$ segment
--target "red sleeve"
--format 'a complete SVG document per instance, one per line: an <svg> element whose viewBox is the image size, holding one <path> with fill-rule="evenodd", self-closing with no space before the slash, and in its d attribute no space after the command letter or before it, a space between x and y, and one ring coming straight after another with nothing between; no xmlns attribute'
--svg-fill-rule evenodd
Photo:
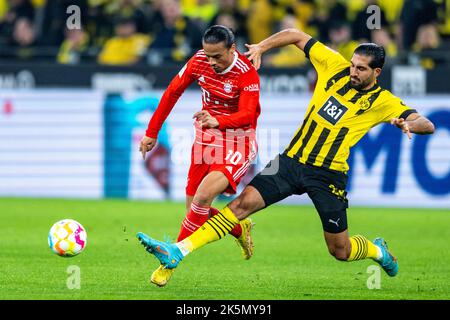
<svg viewBox="0 0 450 320"><path fill-rule="evenodd" d="M192 66L193 56L172 80L167 88L164 93L148 125L146 132L146 136L153 138L157 138L160 129L176 103L185 90L195 79L192 74L191 70Z"/></svg>
<svg viewBox="0 0 450 320"><path fill-rule="evenodd" d="M214 116L219 123L219 129L236 128L240 128L248 126L254 127L256 124L256 118L258 113L259 105L260 86L259 77L255 69L243 74L242 74L239 85L240 94L238 106L238 111L230 115L224 115Z"/></svg>

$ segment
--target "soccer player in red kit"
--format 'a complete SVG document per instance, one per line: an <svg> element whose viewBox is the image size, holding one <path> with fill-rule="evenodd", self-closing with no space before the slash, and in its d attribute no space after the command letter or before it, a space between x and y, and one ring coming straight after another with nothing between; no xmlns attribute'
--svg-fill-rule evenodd
<svg viewBox="0 0 450 320"><path fill-rule="evenodd" d="M218 213L217 209L211 207L213 200L221 193L236 194L236 187L257 155L256 132L257 119L260 113L259 94L259 77L256 70L247 58L236 50L233 32L225 26L215 25L206 30L202 38L203 48L194 55L173 79L163 95L157 109L150 120L145 136L141 139L140 148L143 156L155 146L159 130L181 95L192 82L196 81L202 90L202 110L194 114L196 135L191 154L191 163L188 175L186 190L186 206L187 214L182 223L178 239L180 241L187 237L200 227L209 217ZM253 245L250 233L252 226L251 220L247 219L238 224L231 233L240 245L245 259L249 259L253 253ZM151 281L160 287L166 285L175 270L166 268L161 265L152 274Z"/></svg>

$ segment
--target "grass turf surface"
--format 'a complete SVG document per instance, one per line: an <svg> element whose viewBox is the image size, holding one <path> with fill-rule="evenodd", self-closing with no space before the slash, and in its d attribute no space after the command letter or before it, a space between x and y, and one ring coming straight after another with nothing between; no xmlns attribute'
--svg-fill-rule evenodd
<svg viewBox="0 0 450 320"><path fill-rule="evenodd" d="M243 260L239 249L231 236L202 248L183 260L167 287L159 288L149 283L150 274L158 265L156 258L146 253L135 237L136 232L142 231L158 239L168 235L173 239L177 236L184 213L184 204L112 200L0 199L0 258L1 262L0 283L0 299L169 299L173 300L196 299L202 300L257 299L267 300L338 299L450 299L450 214L448 210L351 208L348 214L349 234L361 234L370 239L382 235L399 260L399 275L391 279L381 270L380 289L367 289L367 279L374 274L367 272L369 266L376 265L371 259L349 263L336 261L328 254L323 238L320 220L312 206L273 206L253 216L256 226L254 230L255 256L247 262ZM47 234L54 221L70 217L83 224L89 234L86 250L77 257L63 258L52 253L47 244ZM81 289L69 290L66 283L70 275L66 271L73 264L81 269Z"/></svg>

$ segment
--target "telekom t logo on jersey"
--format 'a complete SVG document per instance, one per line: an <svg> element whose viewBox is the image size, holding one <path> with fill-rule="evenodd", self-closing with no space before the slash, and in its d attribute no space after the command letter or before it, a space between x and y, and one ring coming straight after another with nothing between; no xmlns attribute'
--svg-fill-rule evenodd
<svg viewBox="0 0 450 320"><path fill-rule="evenodd" d="M207 103L211 102L210 95L210 93L208 91L201 87L203 101L206 103Z"/></svg>

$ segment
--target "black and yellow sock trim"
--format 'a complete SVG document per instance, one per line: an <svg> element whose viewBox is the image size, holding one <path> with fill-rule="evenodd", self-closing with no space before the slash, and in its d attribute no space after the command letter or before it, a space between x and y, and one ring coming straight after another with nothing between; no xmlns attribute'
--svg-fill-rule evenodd
<svg viewBox="0 0 450 320"><path fill-rule="evenodd" d="M351 251L350 256L347 261L354 261L364 259L367 257L368 251L368 241L365 237L360 235L358 235L350 237L351 247Z"/></svg>
<svg viewBox="0 0 450 320"><path fill-rule="evenodd" d="M375 261L378 257L378 251L376 246L368 239L361 235L357 235L350 237L351 247L351 252L349 257L347 261L353 261L360 260L368 258L375 259Z"/></svg>
<svg viewBox="0 0 450 320"><path fill-rule="evenodd" d="M232 230L236 224L234 224L221 213L218 213L218 214L214 216L206 221L209 225L216 233L220 240L222 238Z"/></svg>
<svg viewBox="0 0 450 320"><path fill-rule="evenodd" d="M185 242L185 246L191 252L211 242L216 241L222 238L232 230L239 222L239 221L233 213L227 206L216 215L210 218L198 229L190 236L180 242Z"/></svg>

